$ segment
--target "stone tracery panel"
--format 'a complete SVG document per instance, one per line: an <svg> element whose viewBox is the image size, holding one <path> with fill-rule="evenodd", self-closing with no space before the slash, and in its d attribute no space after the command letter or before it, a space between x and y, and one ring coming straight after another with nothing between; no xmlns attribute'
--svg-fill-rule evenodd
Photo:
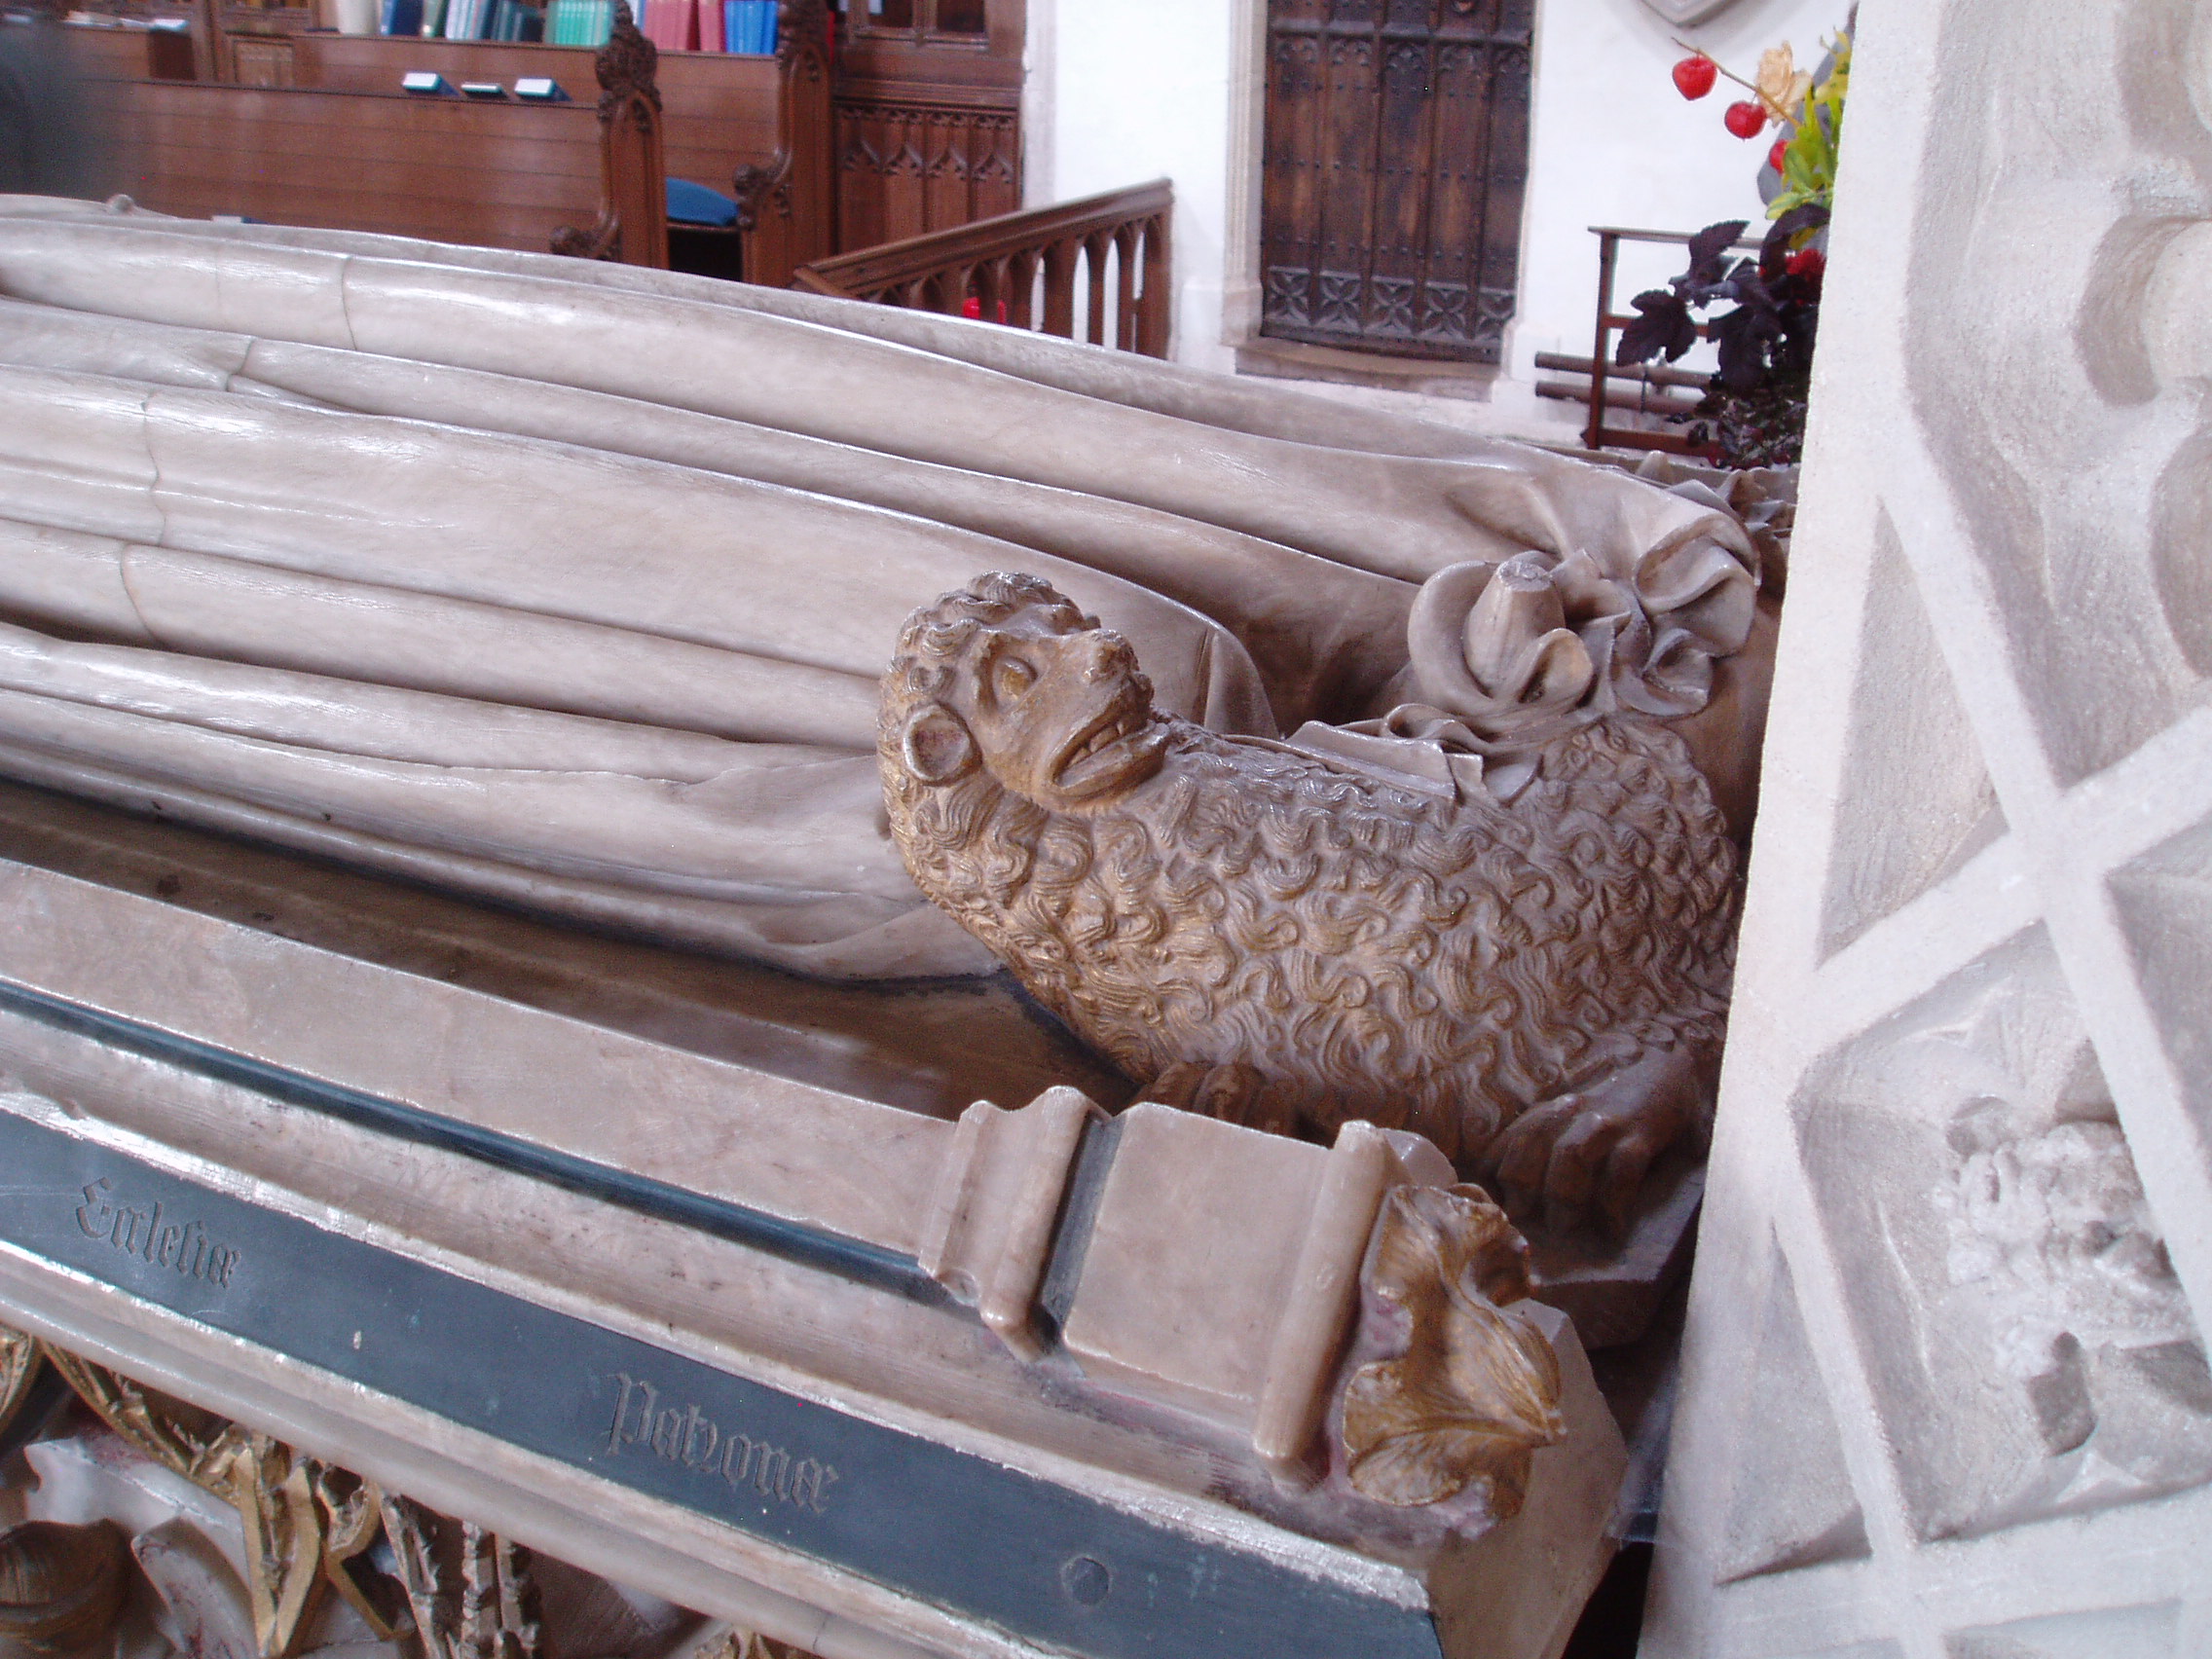
<svg viewBox="0 0 2212 1659"><path fill-rule="evenodd" d="M1968 968L1816 1070L1796 1113L1799 1143L1836 1252L1887 1430L1899 1446L1900 1477L1915 1534L1925 1539L1974 1535L2036 1519L2138 1500L2212 1479L2212 1382L2199 1335L2147 1202L2106 1085L2048 944L2039 932Z"/></svg>
<svg viewBox="0 0 2212 1659"><path fill-rule="evenodd" d="M2212 981L2212 716L2206 706L2212 449L2204 420L2204 249L2212 248L2212 26L2199 10L2154 0L2052 8L2030 37L1996 0L1867 0L1862 9L1814 415L1689 1338L1644 1653L1972 1659L2207 1651L2212 1601L2197 1541L2212 1530L2212 1383L2202 1339L2212 1300L2212 1164L2205 986ZM1761 1477L1804 1493L1803 1449L1830 1423L1865 1549L1790 1552L1792 1518L1760 1512ZM1773 1332L1801 1325L1812 1377L1772 1362Z"/></svg>
<svg viewBox="0 0 2212 1659"><path fill-rule="evenodd" d="M2202 518L2189 519L2207 479L2207 438L2195 387L2211 364L2186 290L2203 293L2205 222L2212 217L2212 135L2193 106L2187 65L2210 24L2174 5L2066 9L2024 61L1971 5L1947 6L1937 92L1931 104L1904 330L1909 391L1933 460L1970 523L1975 562L1995 591L2021 689L2036 712L2053 767L2069 782L2107 765L2180 714L2212 664L2204 632ZM2126 617L2124 645L2110 631Z"/></svg>

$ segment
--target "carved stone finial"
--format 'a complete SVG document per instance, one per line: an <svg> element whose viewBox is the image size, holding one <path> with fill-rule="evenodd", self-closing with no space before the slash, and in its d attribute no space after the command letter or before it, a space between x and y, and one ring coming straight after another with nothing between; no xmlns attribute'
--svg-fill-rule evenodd
<svg viewBox="0 0 2212 1659"><path fill-rule="evenodd" d="M1361 1494L1395 1507L1424 1506L1448 1501L1473 1485L1499 1520L1518 1514L1524 1500L1533 1451L1565 1437L1559 1363L1548 1340L1527 1316L1506 1309L1529 1295L1527 1245L1500 1209L1476 1188L1397 1187L1390 1192L1363 1279L1363 1295L1388 1303L1411 1326L1402 1354L1360 1367L1346 1387L1340 1425L1348 1479Z"/></svg>

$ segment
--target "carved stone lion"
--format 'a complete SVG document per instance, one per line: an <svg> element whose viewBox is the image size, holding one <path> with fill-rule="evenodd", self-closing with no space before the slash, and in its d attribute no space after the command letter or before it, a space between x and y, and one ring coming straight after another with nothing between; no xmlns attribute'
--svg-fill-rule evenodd
<svg viewBox="0 0 2212 1659"><path fill-rule="evenodd" d="M1325 1135L1353 1117L1425 1133L1460 1164L1559 1228L1597 1210L1622 1226L1649 1161L1701 1120L1724 1021L1735 915L1736 854L1704 780L1674 734L1641 717L1604 717L1545 745L1533 781L1512 798L1438 799L1280 743L1224 736L1158 712L1129 645L1034 576L991 575L909 618L884 684L878 748L892 830L919 888L991 948L1043 1003L1163 1100L1262 1126Z"/></svg>

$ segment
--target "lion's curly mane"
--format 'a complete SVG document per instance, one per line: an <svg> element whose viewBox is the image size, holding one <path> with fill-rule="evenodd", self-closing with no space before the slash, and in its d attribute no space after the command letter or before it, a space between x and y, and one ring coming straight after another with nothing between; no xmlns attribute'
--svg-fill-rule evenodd
<svg viewBox="0 0 2212 1659"><path fill-rule="evenodd" d="M978 634L1039 598L1028 584L992 579L913 618L886 680L881 757L892 829L917 885L1011 966L1030 991L1142 1082L1180 1062L1253 1065L1265 1079L1265 1115L1325 1132L1350 1117L1422 1131L1454 1158L1468 1158L1524 1109L1659 1047L1716 1047L1724 1024L1735 915L1736 853L1704 780L1674 734L1641 719L1603 719L1545 750L1539 776L1508 806L1485 798L1455 805L1270 744L1229 738L1168 716L1172 734L1162 770L1118 805L1085 817L1055 813L1005 789L985 765L948 784L928 786L906 769L896 734L904 712L940 693ZM1093 625L1061 600L1043 607L1063 629Z"/></svg>

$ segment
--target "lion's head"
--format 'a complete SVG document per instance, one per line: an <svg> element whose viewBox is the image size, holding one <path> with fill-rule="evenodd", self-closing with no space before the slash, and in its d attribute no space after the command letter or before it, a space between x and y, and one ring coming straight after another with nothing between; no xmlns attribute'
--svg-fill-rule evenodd
<svg viewBox="0 0 2212 1659"><path fill-rule="evenodd" d="M1170 734L1128 643L1034 576L998 572L914 615L903 629L885 685L881 737L884 758L926 787L949 786L982 768L1005 790L1050 811L1083 815L1117 804L1158 772Z"/></svg>

